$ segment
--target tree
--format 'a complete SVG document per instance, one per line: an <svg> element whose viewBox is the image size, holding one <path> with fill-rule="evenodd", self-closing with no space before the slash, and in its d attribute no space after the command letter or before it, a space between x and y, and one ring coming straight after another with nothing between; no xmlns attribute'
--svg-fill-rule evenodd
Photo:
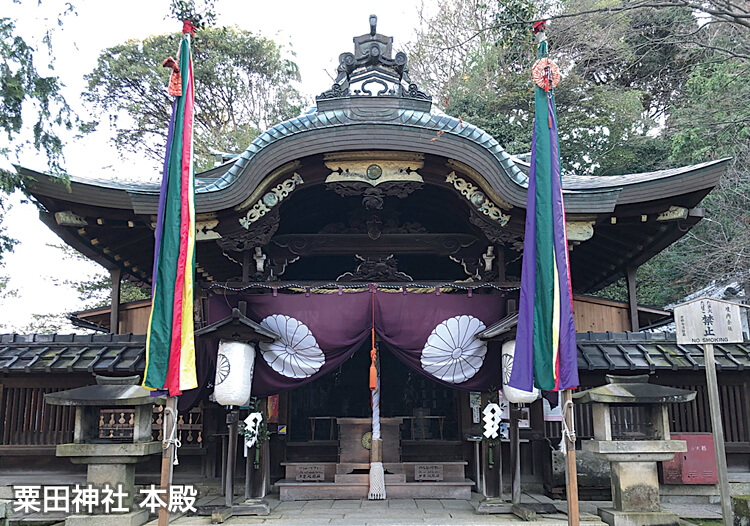
<svg viewBox="0 0 750 526"><path fill-rule="evenodd" d="M196 154L199 161L198 169L213 166L213 151L240 152L263 130L276 123L299 113L303 102L300 95L290 84L300 79L296 64L282 57L282 49L272 41L235 28L208 28L198 32L193 44L195 88L195 128ZM122 151L141 152L158 162L163 159L171 107L171 99L166 91L170 71L161 67L162 61L177 50L178 35L159 35L141 41L133 40L106 50L99 57L97 67L87 76L88 90L83 96L116 128L115 143Z"/></svg>
<svg viewBox="0 0 750 526"><path fill-rule="evenodd" d="M512 154L523 154L530 150L533 115L533 87L528 70L536 59L536 44L529 26L517 22L539 18L544 10L553 8L525 0L482 2L475 0L444 0L434 18L423 22L417 41L409 46L413 52L410 65L412 77L424 86L432 86L440 95L438 101L448 112L482 128L496 138ZM657 124L645 111L649 74L642 79L636 75L629 81L593 61L606 39L603 34L612 33L611 22L602 30L603 20L591 20L590 29L579 35L572 28L562 27L560 31L550 30L554 58L566 74L565 79L556 89L563 170L581 173L610 174L659 168L667 154L667 145L648 134ZM623 65L648 54L640 39L633 37L612 48L609 59ZM630 20L621 19L616 26L618 34L629 35ZM653 32L654 28L640 20L637 25L641 33ZM444 36L454 26L457 37L454 41L445 41ZM658 56L673 56L676 52L659 51Z"/></svg>
<svg viewBox="0 0 750 526"><path fill-rule="evenodd" d="M6 205L5 195L20 187L22 182L12 163L24 149L30 146L44 153L48 161L50 170L54 173L61 173L63 140L59 137L60 130L73 128L74 116L61 92L62 86L55 75L46 75L37 69L34 48L18 35L14 21L3 16L0 20L0 133L6 137L5 145L0 145L0 157L5 159L7 163L0 163L0 266L4 254L12 250L17 241L8 236L2 220ZM49 32L45 38L49 52L51 43Z"/></svg>
<svg viewBox="0 0 750 526"><path fill-rule="evenodd" d="M750 132L750 90L744 80L748 75L747 21L734 5L713 0L696 5L686 0L667 0L600 3L593 0L580 0L574 4L563 1L534 10L522 0L507 2L481 2L473 0L443 0L436 16L423 22L410 64L412 78L436 90L447 111L487 130L511 153L526 153L530 147L533 93L528 71L535 58L529 22L539 18L554 18L548 30L552 56L565 75L556 90L563 170L600 175L641 172L732 156L734 160L726 176L703 203L707 217L684 238L638 269L638 295L643 302L655 305L669 304L721 277L750 283ZM603 294L624 300L624 282L606 289ZM446 41L444 34L456 34L456 40Z"/></svg>
<svg viewBox="0 0 750 526"><path fill-rule="evenodd" d="M71 280L64 283L73 287L78 294L79 298L84 304L84 309L90 309L109 306L111 298L112 283L111 276L102 273L95 275L92 280L79 281ZM151 298L151 291L128 280L121 281L120 303L125 303L143 300L147 300Z"/></svg>

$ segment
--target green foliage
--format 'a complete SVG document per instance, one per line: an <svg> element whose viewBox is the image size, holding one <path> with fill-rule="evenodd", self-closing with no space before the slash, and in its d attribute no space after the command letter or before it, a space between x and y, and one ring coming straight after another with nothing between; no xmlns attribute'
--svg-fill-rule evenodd
<svg viewBox="0 0 750 526"><path fill-rule="evenodd" d="M92 280L77 281L73 280L65 281L66 285L74 287L80 300L84 303L84 309L89 309L101 307L106 307L110 305L112 286L111 276L103 274L97 274ZM126 303L130 302L150 299L150 290L126 280L122 280L121 284L120 299L121 303Z"/></svg>
<svg viewBox="0 0 750 526"><path fill-rule="evenodd" d="M32 314L32 320L24 327L17 332L24 334L51 334L60 332L70 326L66 316L61 314L56 315L46 314Z"/></svg>
<svg viewBox="0 0 750 526"><path fill-rule="evenodd" d="M14 22L8 18L0 18L0 132L5 134L9 143L16 143L15 152L19 151L29 140L36 149L45 153L53 170L59 171L62 158L62 142L56 133L59 127L70 129L72 125L72 113L61 93L61 85L55 76L45 76L38 71L34 59L34 50L17 34ZM17 186L19 180L6 169L0 172L0 188L7 193ZM21 132L24 127L32 130L32 138L23 138ZM31 116L30 109L36 113L33 124L24 123L24 118ZM5 155L11 153L8 148L2 148L0 154Z"/></svg>
<svg viewBox="0 0 750 526"><path fill-rule="evenodd" d="M535 57L530 21L550 12L555 18L548 29L551 57L560 66L564 80L555 89L563 170L600 175L643 172L733 156L729 171L703 203L707 217L679 241L638 269L638 294L640 302L657 306L673 303L715 280L730 279L750 283L750 109L749 61L746 49L747 27L740 23L716 23L717 19L697 18L689 4L667 3L644 8L614 0L581 0L536 6L523 0L484 2L476 0L441 0L436 16L425 19L416 43L410 45L412 78L437 97L447 111L490 132L510 153L522 154L530 150L533 114L533 88L529 72ZM622 281L598 293L603 296L625 301L626 289Z"/></svg>
<svg viewBox="0 0 750 526"><path fill-rule="evenodd" d="M170 11L173 18L182 21L189 20L197 30L202 30L213 25L216 19L215 4L215 0L207 0L203 9L198 9L194 0L171 0L170 5Z"/></svg>
<svg viewBox="0 0 750 526"><path fill-rule="evenodd" d="M0 164L0 266L4 254L11 252L17 241L7 235L7 230L3 223L3 214L6 204L5 195L20 187L24 181L10 164L25 147L30 146L46 155L52 173L61 173L63 143L57 133L62 129L71 129L74 116L61 93L62 86L56 76L46 76L37 69L34 49L18 35L13 20L4 17L0 19L0 133L7 139L0 144L0 158L4 158L6 162ZM49 44L49 33L44 40Z"/></svg>
<svg viewBox="0 0 750 526"><path fill-rule="evenodd" d="M607 85L614 91L640 92L643 109L652 117L662 115L679 94L692 68L702 60L703 52L699 46L686 41L686 35L697 35L702 31L692 11L688 8L676 6L659 8L644 8L613 16L606 12L593 13L589 15L555 20L550 29L551 48L563 55L572 72L594 86ZM579 0L573 5L566 5L566 13L590 10L604 7L599 0ZM614 1L608 7L623 6L622 2Z"/></svg>
<svg viewBox="0 0 750 526"><path fill-rule="evenodd" d="M663 106L670 99L662 93L655 100L649 91L657 84L652 71L639 75L641 64L653 65L659 61L680 56L671 44L662 50L656 23L649 25L647 16L619 17L615 23L603 17L564 22L550 30L553 56L565 73L564 79L555 90L560 133L562 165L566 171L604 175L653 170L663 167L669 145L649 132L657 125L644 110ZM476 125L488 132L510 153L521 154L530 151L533 120L534 89L530 76L531 66L536 59L536 44L527 21L540 17L546 6L522 0L489 3L472 0L442 1L440 11L421 32L417 43L412 44L412 76L426 88L436 88L448 112ZM458 25L456 42L445 42L446 29ZM685 19L681 10L670 15L670 23ZM642 45L647 35L651 35L648 46ZM440 82L439 73L446 77Z"/></svg>
<svg viewBox="0 0 750 526"><path fill-rule="evenodd" d="M212 167L214 158L210 151L236 152L243 150L261 130L299 113L303 102L299 93L290 84L300 78L296 64L282 57L282 49L272 41L239 29L223 28L201 30L193 42L195 90L195 146L198 163L197 170ZM99 57L97 67L87 76L88 90L83 95L109 122L116 132L115 145L125 151L144 153L159 163L163 158L172 100L166 91L170 71L161 67L162 61L178 49L180 35L159 35L140 41L133 40L106 50Z"/></svg>

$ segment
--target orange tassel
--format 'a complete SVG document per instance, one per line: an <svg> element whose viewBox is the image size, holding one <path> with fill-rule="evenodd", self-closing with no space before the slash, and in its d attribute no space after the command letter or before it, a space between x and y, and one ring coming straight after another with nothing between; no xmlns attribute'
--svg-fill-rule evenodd
<svg viewBox="0 0 750 526"><path fill-rule="evenodd" d="M374 364L371 364L370 369L370 378L369 382L370 390L372 391L377 390L377 370Z"/></svg>

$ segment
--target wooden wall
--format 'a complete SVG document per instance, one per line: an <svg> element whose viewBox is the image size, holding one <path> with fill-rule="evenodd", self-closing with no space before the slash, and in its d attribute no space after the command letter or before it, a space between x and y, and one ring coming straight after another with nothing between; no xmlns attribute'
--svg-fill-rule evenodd
<svg viewBox="0 0 750 526"><path fill-rule="evenodd" d="M575 324L577 332L620 332L629 331L631 327L629 317L628 305L625 303L591 297L581 296L574 296L573 301Z"/></svg>
<svg viewBox="0 0 750 526"><path fill-rule="evenodd" d="M120 319L118 330L118 334L125 334L129 333L136 334L146 334L148 327L149 318L151 309L149 300L144 304L141 302L121 306Z"/></svg>

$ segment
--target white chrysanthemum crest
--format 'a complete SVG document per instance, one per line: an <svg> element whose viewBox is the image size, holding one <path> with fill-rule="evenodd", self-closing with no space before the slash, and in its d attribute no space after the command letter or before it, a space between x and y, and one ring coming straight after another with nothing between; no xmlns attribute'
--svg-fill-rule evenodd
<svg viewBox="0 0 750 526"><path fill-rule="evenodd" d="M325 356L318 345L314 336L308 327L297 319L281 314L274 314L261 321L261 325L280 335L279 339L270 343L260 343L261 352L264 359L273 370L282 375L291 378L306 378L316 373L325 364Z"/></svg>
<svg viewBox="0 0 750 526"><path fill-rule="evenodd" d="M486 327L481 320L469 315L461 315L446 320L437 325L428 338L425 346L422 351L421 364L424 370L438 379L455 384L464 382L471 378L478 372L482 365L487 351L487 344L474 336Z"/></svg>

